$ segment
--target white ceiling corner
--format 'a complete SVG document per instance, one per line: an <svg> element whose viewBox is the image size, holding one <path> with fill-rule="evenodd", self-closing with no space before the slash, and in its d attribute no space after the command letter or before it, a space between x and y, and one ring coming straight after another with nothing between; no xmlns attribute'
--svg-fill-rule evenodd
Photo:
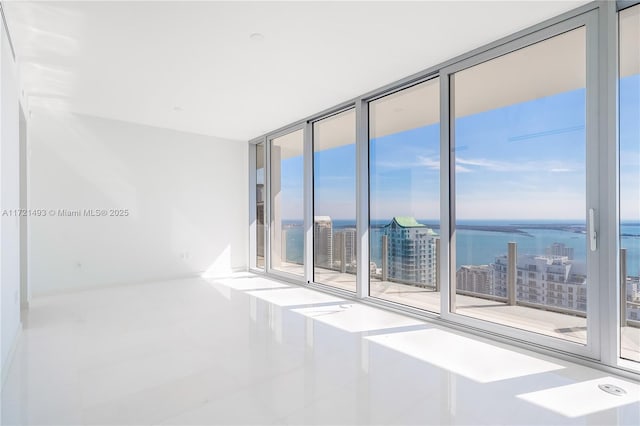
<svg viewBox="0 0 640 426"><path fill-rule="evenodd" d="M436 2L145 2L20 2L3 2L15 48L22 87L32 106L61 109L108 118L239 140L246 140L310 115L576 7L586 1ZM263 34L263 39L254 40L249 36L255 33Z"/></svg>

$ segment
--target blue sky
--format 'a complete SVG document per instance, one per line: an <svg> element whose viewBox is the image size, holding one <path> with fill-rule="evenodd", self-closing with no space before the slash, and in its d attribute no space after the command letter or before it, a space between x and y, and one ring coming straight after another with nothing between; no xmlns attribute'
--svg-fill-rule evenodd
<svg viewBox="0 0 640 426"><path fill-rule="evenodd" d="M621 188L620 192L621 206L621 220L632 220L640 222L640 73L620 80L620 123L619 127L620 137L620 174Z"/></svg>
<svg viewBox="0 0 640 426"><path fill-rule="evenodd" d="M438 219L439 213L439 124L428 126L394 134L372 140L370 146L370 176L371 188L370 192L371 208L370 216L373 220L390 218L394 216L410 216L423 219Z"/></svg>
<svg viewBox="0 0 640 426"><path fill-rule="evenodd" d="M538 99L457 119L455 127L456 137L456 211L458 219L583 219L585 214L585 155L586 151L585 134L585 90L581 89Z"/></svg>
<svg viewBox="0 0 640 426"><path fill-rule="evenodd" d="M332 149L316 152L314 156L314 197L315 215L325 215L330 216L334 219L354 219L356 215L356 184L355 180L356 172L355 166L356 150L355 144L351 144Z"/></svg>
<svg viewBox="0 0 640 426"><path fill-rule="evenodd" d="M463 117L456 120L456 160L457 218L462 219L508 219L585 220L585 90L581 89ZM439 128L437 124L394 134L373 140L370 146L371 216L373 220L405 215L425 219L437 219L439 215ZM351 219L355 217L355 144L314 153L315 209L317 215L328 215L335 219ZM620 80L621 192L621 217L640 221L640 74ZM283 215L285 219L302 218L302 157L285 159L282 164L283 196Z"/></svg>

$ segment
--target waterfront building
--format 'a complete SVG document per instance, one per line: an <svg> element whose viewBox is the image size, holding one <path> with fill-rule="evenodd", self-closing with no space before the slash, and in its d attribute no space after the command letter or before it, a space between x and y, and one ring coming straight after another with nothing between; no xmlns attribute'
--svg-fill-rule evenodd
<svg viewBox="0 0 640 426"><path fill-rule="evenodd" d="M516 300L523 302L560 308L575 311L586 312L587 287L586 282L586 264L571 259L568 255L555 255L551 254L539 255L524 254L517 257L516 270ZM490 265L493 271L493 295L507 297L507 271L508 261L506 255L496 257L495 262ZM556 243L545 250L545 253L558 253L573 254L572 249L567 248L562 244Z"/></svg>
<svg viewBox="0 0 640 426"><path fill-rule="evenodd" d="M329 268L333 268L333 236L332 219L328 216L314 216L314 264L318 267Z"/></svg>
<svg viewBox="0 0 640 426"><path fill-rule="evenodd" d="M398 281L415 285L435 287L436 283L436 255L435 250L437 235L434 231L423 224L418 223L414 217L394 217L390 224L384 227L383 241L386 241L386 251L383 246L383 269L382 276L391 281Z"/></svg>

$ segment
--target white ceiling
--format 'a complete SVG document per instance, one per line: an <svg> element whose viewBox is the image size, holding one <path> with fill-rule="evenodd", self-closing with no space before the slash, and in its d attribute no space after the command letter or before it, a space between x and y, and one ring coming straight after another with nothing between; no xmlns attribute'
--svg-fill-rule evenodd
<svg viewBox="0 0 640 426"><path fill-rule="evenodd" d="M587 1L426 2L21 2L2 2L15 47L22 86L30 108L43 107L61 109L103 117L240 140L247 140L436 64L578 6ZM262 40L251 40L253 32L263 34Z"/></svg>

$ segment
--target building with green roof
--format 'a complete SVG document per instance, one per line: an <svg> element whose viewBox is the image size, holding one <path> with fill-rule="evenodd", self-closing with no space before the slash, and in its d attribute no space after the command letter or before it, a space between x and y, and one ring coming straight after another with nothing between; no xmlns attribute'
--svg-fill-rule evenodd
<svg viewBox="0 0 640 426"><path fill-rule="evenodd" d="M384 228L383 237L383 266L383 279L428 287L436 287L436 240L439 236L432 229L420 223L414 217L397 216Z"/></svg>

